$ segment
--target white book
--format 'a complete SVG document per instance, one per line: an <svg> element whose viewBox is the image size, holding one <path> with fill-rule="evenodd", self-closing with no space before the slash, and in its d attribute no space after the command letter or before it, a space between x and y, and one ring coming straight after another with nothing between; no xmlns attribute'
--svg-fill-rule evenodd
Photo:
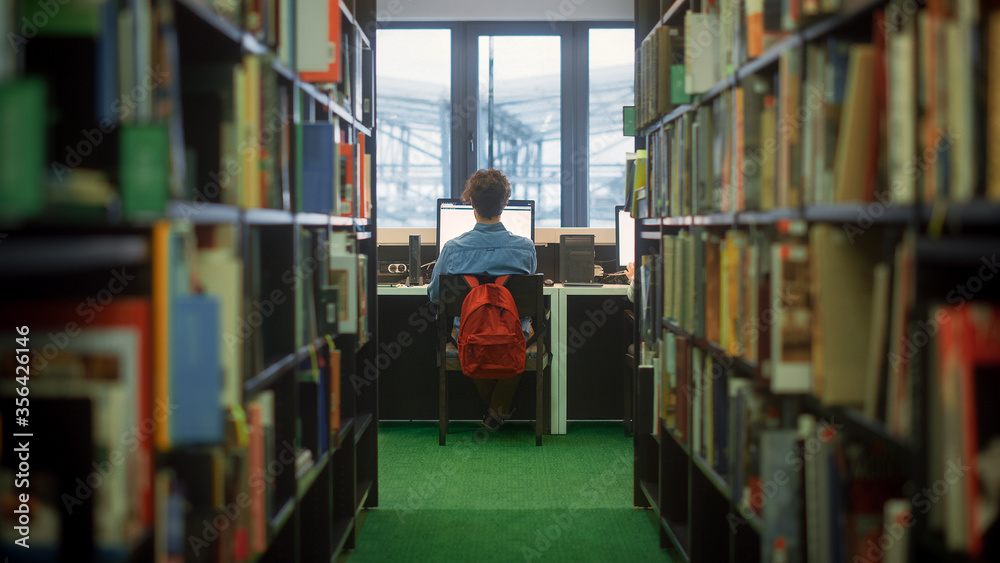
<svg viewBox="0 0 1000 563"><path fill-rule="evenodd" d="M982 117L975 114L975 100L973 66L967 62L972 60L969 37L974 36L972 28L958 22L945 22L945 65L947 76L948 119L950 134L944 140L948 145L949 158L954 162L950 167L949 190L948 199L952 201L965 202L972 200L977 181L975 160L976 156L975 143L976 120Z"/></svg>
<svg viewBox="0 0 1000 563"><path fill-rule="evenodd" d="M890 34L887 42L888 56L888 126L891 133L888 137L889 168L888 168L890 193L893 203L906 204L912 203L916 197L916 172L912 169L916 156L917 89L914 69L915 65L916 49L914 38L915 29L912 21L907 21L901 30Z"/></svg>
<svg viewBox="0 0 1000 563"><path fill-rule="evenodd" d="M718 15L687 12L685 16L685 90L687 94L700 94L710 89L720 80L718 74L720 51L719 35L721 26Z"/></svg>
<svg viewBox="0 0 1000 563"><path fill-rule="evenodd" d="M299 72L327 72L330 63L329 14L331 4L329 0L298 0L296 8L295 50L296 66Z"/></svg>

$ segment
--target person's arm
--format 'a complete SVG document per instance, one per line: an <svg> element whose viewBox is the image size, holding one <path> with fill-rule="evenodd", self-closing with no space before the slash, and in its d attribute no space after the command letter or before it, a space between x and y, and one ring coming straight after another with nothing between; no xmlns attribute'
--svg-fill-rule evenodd
<svg viewBox="0 0 1000 563"><path fill-rule="evenodd" d="M626 268L625 272L627 277L629 281L629 286L627 290L627 296L630 302L634 302L634 262L629 262Z"/></svg>

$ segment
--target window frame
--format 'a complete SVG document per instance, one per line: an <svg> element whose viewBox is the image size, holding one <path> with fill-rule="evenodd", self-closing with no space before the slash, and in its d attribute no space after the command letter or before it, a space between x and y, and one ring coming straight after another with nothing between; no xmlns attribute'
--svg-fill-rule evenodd
<svg viewBox="0 0 1000 563"><path fill-rule="evenodd" d="M560 144L561 227L589 227L589 29L634 29L634 21L605 21L567 22L475 21L420 21L380 23L379 29L451 29L451 161L450 179L451 197L460 198L466 180L478 169L477 158L479 147L471 151L470 140L478 139L478 48L480 36L552 35L560 37Z"/></svg>

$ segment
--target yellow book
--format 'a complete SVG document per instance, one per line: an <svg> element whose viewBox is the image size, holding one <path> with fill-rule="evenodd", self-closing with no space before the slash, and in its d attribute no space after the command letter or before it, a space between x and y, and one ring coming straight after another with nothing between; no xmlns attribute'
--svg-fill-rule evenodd
<svg viewBox="0 0 1000 563"><path fill-rule="evenodd" d="M243 380L241 359L243 347L238 337L242 320L242 263L233 247L220 245L214 248L203 249L198 252L197 263L199 277L205 290L218 298L221 306L219 323L223 377L223 398L227 406L239 406L242 402L242 386ZM232 230L237 227L230 225L216 227L219 229Z"/></svg>
<svg viewBox="0 0 1000 563"><path fill-rule="evenodd" d="M656 29L655 38L657 50L657 82L656 86L657 104L657 114L660 116L665 115L672 110L671 97L670 77L672 56L670 30L668 26L661 26Z"/></svg>
<svg viewBox="0 0 1000 563"><path fill-rule="evenodd" d="M875 59L875 48L870 45L855 45L850 48L850 60L845 95L844 108L839 126L837 147L834 171L834 197L836 202L854 202L863 201L868 178L868 167L871 124L875 116L875 99L872 93L870 79L874 71Z"/></svg>
<svg viewBox="0 0 1000 563"><path fill-rule="evenodd" d="M169 404L169 294L171 225L170 221L158 221L152 228L152 292L153 314L153 380L154 404ZM154 435L155 445L158 450L165 451L170 449L169 423L160 423L155 426Z"/></svg>
<svg viewBox="0 0 1000 563"><path fill-rule="evenodd" d="M242 158L242 173L244 200L247 208L258 208L262 206L260 159L260 117L261 113L260 94L261 58L250 54L244 58L244 64L242 73L243 83L243 129L240 139L240 154Z"/></svg>

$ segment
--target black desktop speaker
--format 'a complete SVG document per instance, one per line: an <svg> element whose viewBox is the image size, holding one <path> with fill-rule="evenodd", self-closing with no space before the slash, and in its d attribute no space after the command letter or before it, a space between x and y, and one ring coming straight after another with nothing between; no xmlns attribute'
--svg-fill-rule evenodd
<svg viewBox="0 0 1000 563"><path fill-rule="evenodd" d="M412 286L421 285L420 259L421 239L421 235L417 234L415 235L411 234L409 237L409 255L408 269L409 273L408 280L408 285Z"/></svg>
<svg viewBox="0 0 1000 563"><path fill-rule="evenodd" d="M571 283L591 283L594 277L595 241L595 235L577 234L564 234L560 236L559 281Z"/></svg>

